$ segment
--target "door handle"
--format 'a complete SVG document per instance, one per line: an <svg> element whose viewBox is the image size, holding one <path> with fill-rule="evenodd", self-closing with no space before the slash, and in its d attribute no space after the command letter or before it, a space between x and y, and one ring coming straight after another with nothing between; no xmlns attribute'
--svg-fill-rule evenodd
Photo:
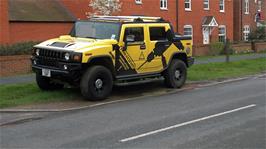
<svg viewBox="0 0 266 149"><path fill-rule="evenodd" d="M140 45L140 49L142 50L145 50L146 49L146 45L145 44L141 44L143 45Z"/></svg>

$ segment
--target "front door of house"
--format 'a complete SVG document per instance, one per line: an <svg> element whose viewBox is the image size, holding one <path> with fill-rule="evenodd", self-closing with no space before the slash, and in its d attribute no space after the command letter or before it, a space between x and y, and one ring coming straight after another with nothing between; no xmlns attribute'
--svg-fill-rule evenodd
<svg viewBox="0 0 266 149"><path fill-rule="evenodd" d="M209 44L210 40L210 30L208 28L204 28L206 29L203 29L203 44Z"/></svg>

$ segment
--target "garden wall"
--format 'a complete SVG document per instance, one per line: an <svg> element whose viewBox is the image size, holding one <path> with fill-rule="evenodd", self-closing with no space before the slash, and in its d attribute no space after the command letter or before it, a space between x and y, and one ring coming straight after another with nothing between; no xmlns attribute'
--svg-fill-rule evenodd
<svg viewBox="0 0 266 149"><path fill-rule="evenodd" d="M253 49L257 52L261 52L266 51L266 42L259 42L255 43L255 49Z"/></svg>
<svg viewBox="0 0 266 149"><path fill-rule="evenodd" d="M197 45L193 46L193 56L204 56L209 55L210 51L210 46L208 45Z"/></svg>
<svg viewBox="0 0 266 149"><path fill-rule="evenodd" d="M28 55L18 55L14 56L0 56L0 75L1 77L5 76L9 76L21 74L30 73L31 71L31 65L30 56Z"/></svg>
<svg viewBox="0 0 266 149"><path fill-rule="evenodd" d="M232 44L232 48L234 51L234 53L245 53L252 52L253 48L252 49L252 44L248 42L245 42L241 43L236 43Z"/></svg>
<svg viewBox="0 0 266 149"><path fill-rule="evenodd" d="M245 42L235 43L231 44L231 48L232 48L234 53L242 53L257 52L261 52L266 51L266 41L262 41L258 42L255 42L252 46L252 43L250 42ZM211 54L212 52L210 50L210 45L197 45L193 46L193 56L206 56Z"/></svg>

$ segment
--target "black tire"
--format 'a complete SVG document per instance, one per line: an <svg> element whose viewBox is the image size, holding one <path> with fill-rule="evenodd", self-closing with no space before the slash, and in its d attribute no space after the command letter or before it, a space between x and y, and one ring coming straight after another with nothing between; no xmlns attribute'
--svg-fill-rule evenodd
<svg viewBox="0 0 266 149"><path fill-rule="evenodd" d="M93 67L89 67L87 71L83 74L80 84L80 86L81 92L85 99L92 101L98 101L106 99L110 94L112 92L113 84L113 78L111 73L106 67L102 66L91 66Z"/></svg>
<svg viewBox="0 0 266 149"><path fill-rule="evenodd" d="M164 73L165 83L167 87L174 88L181 88L185 83L187 76L187 69L186 65L183 61L178 59L174 59L171 63L167 70Z"/></svg>
<svg viewBox="0 0 266 149"><path fill-rule="evenodd" d="M64 86L64 84L60 84L58 83L52 82L50 78L42 76L40 75L42 74L36 73L36 80L38 87L42 90L49 91L54 90L58 90L63 88Z"/></svg>

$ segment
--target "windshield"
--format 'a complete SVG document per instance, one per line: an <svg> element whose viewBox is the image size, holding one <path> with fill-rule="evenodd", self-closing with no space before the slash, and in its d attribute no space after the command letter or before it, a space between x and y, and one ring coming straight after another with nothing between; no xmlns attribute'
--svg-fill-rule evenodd
<svg viewBox="0 0 266 149"><path fill-rule="evenodd" d="M116 23L98 22L85 22L79 21L81 22L76 22L70 34L71 36L76 37L86 38L101 39L114 39L118 40L120 27L120 24Z"/></svg>

